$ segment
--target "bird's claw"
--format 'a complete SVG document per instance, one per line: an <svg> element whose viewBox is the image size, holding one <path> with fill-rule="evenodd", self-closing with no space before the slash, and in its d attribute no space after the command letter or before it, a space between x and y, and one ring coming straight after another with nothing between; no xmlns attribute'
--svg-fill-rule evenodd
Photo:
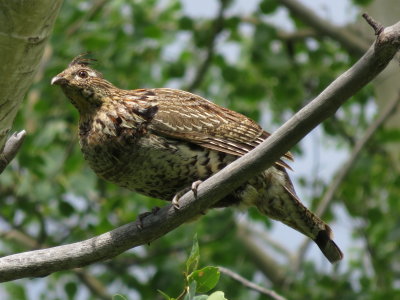
<svg viewBox="0 0 400 300"><path fill-rule="evenodd" d="M181 193L180 192L178 193L173 197L172 202L173 207L178 210L180 209L179 200L179 199L181 195L180 195Z"/></svg>
<svg viewBox="0 0 400 300"><path fill-rule="evenodd" d="M194 182L193 182L191 186L191 189L195 197L196 199L197 197L197 191L198 187L202 182L202 180L198 180Z"/></svg>
<svg viewBox="0 0 400 300"><path fill-rule="evenodd" d="M196 180L198 181L193 182L190 188L186 188L180 191L173 197L172 202L173 207L178 210L180 209L179 200L184 194L190 190L192 191L196 199L197 197L197 189L200 183L202 183L202 181L200 180Z"/></svg>

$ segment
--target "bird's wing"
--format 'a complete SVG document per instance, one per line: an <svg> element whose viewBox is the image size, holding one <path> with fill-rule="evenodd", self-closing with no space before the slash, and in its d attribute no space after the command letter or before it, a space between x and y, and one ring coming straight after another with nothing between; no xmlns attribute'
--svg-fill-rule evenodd
<svg viewBox="0 0 400 300"><path fill-rule="evenodd" d="M169 89L141 89L130 91L132 96L127 97L140 106L144 105L154 112L147 128L157 134L191 142L200 146L222 152L237 156L241 156L253 149L267 138L270 134L262 129L257 123L241 114L219 106L199 96L179 90ZM292 155L288 152L283 157L292 160ZM279 161L278 164L289 167L286 163Z"/></svg>

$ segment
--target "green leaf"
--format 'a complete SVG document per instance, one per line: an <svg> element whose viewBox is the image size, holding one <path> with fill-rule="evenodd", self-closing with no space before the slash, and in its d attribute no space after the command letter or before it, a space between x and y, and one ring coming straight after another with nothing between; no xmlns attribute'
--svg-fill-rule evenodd
<svg viewBox="0 0 400 300"><path fill-rule="evenodd" d="M186 262L186 274L188 275L192 273L192 272L196 270L199 262L200 256L199 251L199 247L197 238L197 234L195 234L193 238L193 244L190 255Z"/></svg>
<svg viewBox="0 0 400 300"><path fill-rule="evenodd" d="M182 30L191 30L193 27L193 20L190 18L186 16L183 16L179 21L179 25Z"/></svg>
<svg viewBox="0 0 400 300"><path fill-rule="evenodd" d="M77 284L74 282L67 282L65 286L65 290L68 295L69 299L74 299L76 295L77 289Z"/></svg>
<svg viewBox="0 0 400 300"><path fill-rule="evenodd" d="M61 200L58 204L59 205L59 209L62 215L64 216L68 216L72 215L75 211L74 207L69 203L65 201Z"/></svg>
<svg viewBox="0 0 400 300"><path fill-rule="evenodd" d="M365 6L372 2L372 0L353 0L354 3L361 6Z"/></svg>
<svg viewBox="0 0 400 300"><path fill-rule="evenodd" d="M213 288L215 287L215 286L218 282L220 277L220 273L218 267L208 266L204 268L203 269L194 271L189 277L189 282L194 281L198 282L197 283L197 292L199 293L203 293L207 292Z"/></svg>
<svg viewBox="0 0 400 300"><path fill-rule="evenodd" d="M193 298L195 299L192 300L207 300L209 296L207 295L199 295Z"/></svg>
<svg viewBox="0 0 400 300"><path fill-rule="evenodd" d="M9 296L10 294L10 299L27 299L27 294L24 286L20 286L13 283L7 283L6 282L5 287L8 293Z"/></svg>
<svg viewBox="0 0 400 300"><path fill-rule="evenodd" d="M188 293L185 295L184 300L194 300L196 291L197 285L196 281L192 281L189 285L188 289Z"/></svg>
<svg viewBox="0 0 400 300"><path fill-rule="evenodd" d="M129 300L123 295L119 294L115 294L114 296L113 294L112 300Z"/></svg>
<svg viewBox="0 0 400 300"><path fill-rule="evenodd" d="M224 292L220 291L217 291L215 292L208 297L207 300L227 300L229 299L225 298Z"/></svg>
<svg viewBox="0 0 400 300"><path fill-rule="evenodd" d="M160 38L162 36L162 32L159 27L155 26L147 26L144 30L145 35L148 37L156 39Z"/></svg>
<svg viewBox="0 0 400 300"><path fill-rule="evenodd" d="M260 3L260 10L265 14L270 14L274 12L277 8L278 7L278 3L277 1L265 0Z"/></svg>

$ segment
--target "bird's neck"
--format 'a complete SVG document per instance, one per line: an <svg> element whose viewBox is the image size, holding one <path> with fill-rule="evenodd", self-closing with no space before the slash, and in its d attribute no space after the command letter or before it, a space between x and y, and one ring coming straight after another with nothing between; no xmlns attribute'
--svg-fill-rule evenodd
<svg viewBox="0 0 400 300"><path fill-rule="evenodd" d="M64 92L70 101L75 107L79 111L80 115L91 115L95 113L109 97L108 95L99 91L96 91L92 89L88 89L84 88L78 90L76 89L70 89L67 87L63 88Z"/></svg>

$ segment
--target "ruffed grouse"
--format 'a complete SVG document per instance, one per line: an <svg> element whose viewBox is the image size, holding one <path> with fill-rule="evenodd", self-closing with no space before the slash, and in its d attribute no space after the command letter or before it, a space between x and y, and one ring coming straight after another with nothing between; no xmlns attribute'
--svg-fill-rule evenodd
<svg viewBox="0 0 400 300"><path fill-rule="evenodd" d="M256 123L241 114L219 106L199 96L184 91L165 88L126 90L119 89L103 78L102 74L90 67L92 60L80 55L74 59L65 70L52 79L51 84L60 85L63 91L80 113L79 130L80 145L85 158L97 175L120 186L146 195L177 203L176 195L189 189L194 182L208 178L236 159L254 148L270 135ZM225 207L234 205L249 206L256 206L260 212L271 218L282 222L314 240L331 263L342 259L343 254L332 239L332 231L327 225L303 205L298 198L286 170L287 166L281 159L271 167L248 181L229 195L218 202L214 207ZM286 153L285 158L291 159L291 153Z"/></svg>

